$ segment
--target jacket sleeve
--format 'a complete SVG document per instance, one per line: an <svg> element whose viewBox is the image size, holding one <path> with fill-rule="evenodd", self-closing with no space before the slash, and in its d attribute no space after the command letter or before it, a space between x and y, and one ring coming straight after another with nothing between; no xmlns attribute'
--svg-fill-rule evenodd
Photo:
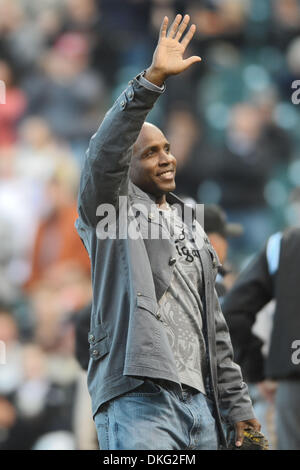
<svg viewBox="0 0 300 470"><path fill-rule="evenodd" d="M226 295L222 305L223 311L230 333L236 361L240 364L244 375L247 381L252 382L258 382L264 379L264 359L261 351L262 341L252 333L252 327L256 319L257 314L273 297L273 278L269 273L266 256L266 249L264 248L254 259L239 276L231 291Z"/></svg>
<svg viewBox="0 0 300 470"><path fill-rule="evenodd" d="M129 85L116 101L105 117L96 133L91 138L81 176L78 200L78 212L81 219L86 225L95 226L97 221L96 211L99 204L104 203L117 204L119 195L127 195L129 167L132 153L132 147L138 136L147 115L164 89L151 84L140 75L131 81Z"/></svg>

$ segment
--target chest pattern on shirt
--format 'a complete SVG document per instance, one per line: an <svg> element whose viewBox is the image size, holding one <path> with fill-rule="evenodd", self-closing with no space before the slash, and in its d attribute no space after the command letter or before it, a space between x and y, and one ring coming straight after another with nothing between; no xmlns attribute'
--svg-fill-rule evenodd
<svg viewBox="0 0 300 470"><path fill-rule="evenodd" d="M173 239L177 253L179 257L179 261L182 262L193 263L196 258L200 259L200 250L197 249L195 240L192 233L179 217L172 211L160 211L162 215L163 219L172 239Z"/></svg>

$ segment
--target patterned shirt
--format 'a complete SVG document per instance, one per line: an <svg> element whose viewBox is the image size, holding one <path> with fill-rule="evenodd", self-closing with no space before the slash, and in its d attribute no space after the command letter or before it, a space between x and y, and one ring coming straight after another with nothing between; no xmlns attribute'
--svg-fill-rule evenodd
<svg viewBox="0 0 300 470"><path fill-rule="evenodd" d="M164 223L175 243L177 258L174 268L173 277L169 287L159 302L159 312L167 330L167 334L175 359L181 383L192 387L205 394L204 380L206 375L206 348L202 328L202 319L203 305L201 299L203 288L202 266L200 260L199 251L196 246L192 233L179 216L176 209L160 211Z"/></svg>

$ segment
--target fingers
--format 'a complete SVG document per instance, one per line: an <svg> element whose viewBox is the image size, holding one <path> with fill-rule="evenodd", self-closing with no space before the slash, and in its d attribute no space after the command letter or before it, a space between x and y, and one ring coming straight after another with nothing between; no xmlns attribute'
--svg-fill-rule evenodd
<svg viewBox="0 0 300 470"><path fill-rule="evenodd" d="M166 37L167 28L168 24L168 20L169 21L167 16L165 16L161 25L160 31L160 35L159 33L160 38Z"/></svg>
<svg viewBox="0 0 300 470"><path fill-rule="evenodd" d="M237 422L236 427L235 445L238 447L242 446L243 441L244 437L243 433L244 427L242 423L238 423Z"/></svg>
<svg viewBox="0 0 300 470"><path fill-rule="evenodd" d="M184 47L185 48L187 47L191 40L194 35L194 34L196 30L196 27L193 23L190 28L188 32L186 34L181 43Z"/></svg>
<svg viewBox="0 0 300 470"><path fill-rule="evenodd" d="M181 21L182 17L182 15L178 14L175 18L169 30L168 35L169 38L174 38L175 35L178 27Z"/></svg>
<svg viewBox="0 0 300 470"><path fill-rule="evenodd" d="M261 426L258 420L254 418L249 420L238 422L235 425L235 444L237 447L241 447L243 443L244 437L244 430L247 429L251 428L256 431L260 431L261 427Z"/></svg>
<svg viewBox="0 0 300 470"><path fill-rule="evenodd" d="M257 431L261 431L261 424L256 420L255 419L255 423L252 425L254 430Z"/></svg>
<svg viewBox="0 0 300 470"><path fill-rule="evenodd" d="M179 41L187 26L190 20L190 19L189 15L185 15L182 22L181 23L179 28L175 37L175 39Z"/></svg>
<svg viewBox="0 0 300 470"><path fill-rule="evenodd" d="M202 59L198 56L192 56L189 58L184 60L185 67L186 69L190 67L192 65L197 62L200 62Z"/></svg>
<svg viewBox="0 0 300 470"><path fill-rule="evenodd" d="M175 18L169 30L168 35L167 32L168 19L169 18L165 17L162 23L160 34L160 38L167 37L179 41L187 27L190 20L190 15L185 15L181 23L182 15L178 14ZM197 27L193 24L188 31L185 36L181 43L185 48L187 47L193 37Z"/></svg>
<svg viewBox="0 0 300 470"><path fill-rule="evenodd" d="M249 427L257 431L260 431L261 427L261 425L257 419L255 418L248 420L244 422L246 427Z"/></svg>

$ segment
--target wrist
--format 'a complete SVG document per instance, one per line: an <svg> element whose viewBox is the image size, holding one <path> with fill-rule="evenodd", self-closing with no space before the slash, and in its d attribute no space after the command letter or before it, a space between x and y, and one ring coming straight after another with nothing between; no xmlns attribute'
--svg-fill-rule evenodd
<svg viewBox="0 0 300 470"><path fill-rule="evenodd" d="M147 68L144 76L148 81L159 87L162 87L167 77L165 74L164 74L159 70L155 69L155 67L149 66L151 67Z"/></svg>

